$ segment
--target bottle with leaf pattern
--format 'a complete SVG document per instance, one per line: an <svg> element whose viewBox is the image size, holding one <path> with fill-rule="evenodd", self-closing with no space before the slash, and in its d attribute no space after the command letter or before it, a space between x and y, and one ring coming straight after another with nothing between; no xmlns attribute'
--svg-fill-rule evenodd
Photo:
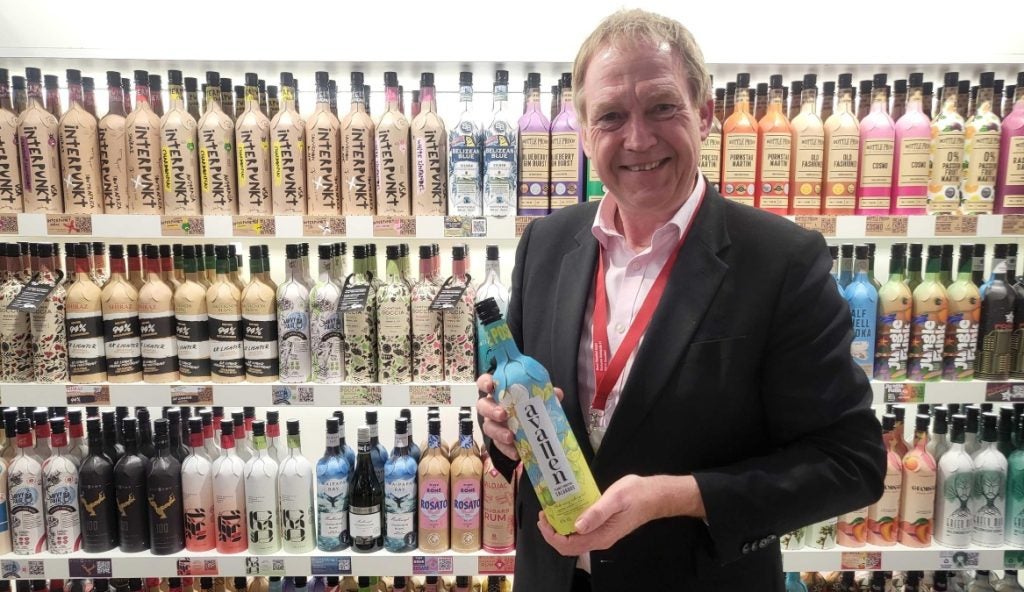
<svg viewBox="0 0 1024 592"><path fill-rule="evenodd" d="M411 381L411 345L410 290L402 277L399 262L400 250L398 245L387 245L386 250L386 281L377 289L377 326L379 365L379 380L384 383L405 383Z"/></svg>
<svg viewBox="0 0 1024 592"><path fill-rule="evenodd" d="M471 278L467 273L467 254L465 246L454 246L452 252L452 274L442 287L450 287L465 286L465 290L455 307L444 311L443 317L445 380L452 381L471 382L476 379L475 320L475 310L476 290L471 284Z"/></svg>
<svg viewBox="0 0 1024 592"><path fill-rule="evenodd" d="M982 415L982 446L972 458L975 466L973 489L970 504L974 520L971 542L976 545L987 547L995 547L1003 544L1004 536L1005 485L1008 467L1007 459L997 447L997 425L998 417L996 413L987 412Z"/></svg>
<svg viewBox="0 0 1024 592"><path fill-rule="evenodd" d="M363 245L356 245L353 250L354 254L354 273L347 278L343 292L352 289L367 289L367 294L363 309L342 311L345 349L345 373L347 381L357 383L371 383L377 381L377 350L376 324L377 309L376 294L371 286L371 282L367 274L367 248Z"/></svg>
<svg viewBox="0 0 1024 592"><path fill-rule="evenodd" d="M291 383L305 382L309 379L311 366L310 349L309 294L302 280L300 245L290 243L286 248L286 281L277 288L277 310L280 362L280 382Z"/></svg>
<svg viewBox="0 0 1024 592"><path fill-rule="evenodd" d="M439 382L444 378L442 321L442 313L429 307L437 295L438 287L432 280L433 266L433 254L431 245L420 245L419 250L420 264L420 279L413 285L411 293L412 341L412 378L414 382Z"/></svg>
<svg viewBox="0 0 1024 592"><path fill-rule="evenodd" d="M312 370L314 382L328 384L344 381L344 361L342 355L343 344L341 322L338 311L341 292L340 288L332 279L331 275L333 246L329 244L322 244L318 246L319 264L319 278L309 295L310 309L310 332L312 349Z"/></svg>

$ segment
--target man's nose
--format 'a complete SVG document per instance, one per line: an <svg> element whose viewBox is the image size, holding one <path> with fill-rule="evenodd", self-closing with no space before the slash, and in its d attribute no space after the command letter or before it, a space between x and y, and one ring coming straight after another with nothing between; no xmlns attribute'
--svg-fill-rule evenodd
<svg viewBox="0 0 1024 592"><path fill-rule="evenodd" d="M642 115L634 115L629 117L624 127L625 139L624 146L627 150L639 152L645 151L655 145L656 140L651 128L650 122Z"/></svg>

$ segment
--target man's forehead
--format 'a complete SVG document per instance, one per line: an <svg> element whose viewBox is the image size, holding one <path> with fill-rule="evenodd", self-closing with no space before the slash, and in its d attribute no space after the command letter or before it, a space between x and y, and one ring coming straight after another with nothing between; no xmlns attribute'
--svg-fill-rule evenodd
<svg viewBox="0 0 1024 592"><path fill-rule="evenodd" d="M671 57L675 67L681 71L685 69L682 58L678 53L673 51L672 45L668 41L660 40L653 40L641 38L609 40L595 52L594 57L587 65L588 72L600 63L608 60L630 55L654 53L661 54Z"/></svg>

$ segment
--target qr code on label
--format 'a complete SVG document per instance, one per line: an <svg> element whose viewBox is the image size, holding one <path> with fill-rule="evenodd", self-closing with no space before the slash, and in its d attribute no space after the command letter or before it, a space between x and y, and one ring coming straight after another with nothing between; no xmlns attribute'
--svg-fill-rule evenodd
<svg viewBox="0 0 1024 592"><path fill-rule="evenodd" d="M28 561L28 574L31 576L45 576L44 562L40 561Z"/></svg>
<svg viewBox="0 0 1024 592"><path fill-rule="evenodd" d="M13 215L6 215L0 216L0 234L18 234L19 231L17 214Z"/></svg>

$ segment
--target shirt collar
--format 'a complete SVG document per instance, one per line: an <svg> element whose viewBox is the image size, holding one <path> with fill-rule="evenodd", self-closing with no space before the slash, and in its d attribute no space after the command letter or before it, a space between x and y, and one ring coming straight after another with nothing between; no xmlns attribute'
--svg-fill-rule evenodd
<svg viewBox="0 0 1024 592"><path fill-rule="evenodd" d="M698 208L706 189L706 182L703 175L698 171L694 188L690 195L663 226L656 230L652 238L652 244L666 236L677 242ZM592 233L604 249L608 249L613 241L624 244L625 238L617 229L615 225L615 216L617 212L617 205L614 200L605 198L600 202L592 227Z"/></svg>

